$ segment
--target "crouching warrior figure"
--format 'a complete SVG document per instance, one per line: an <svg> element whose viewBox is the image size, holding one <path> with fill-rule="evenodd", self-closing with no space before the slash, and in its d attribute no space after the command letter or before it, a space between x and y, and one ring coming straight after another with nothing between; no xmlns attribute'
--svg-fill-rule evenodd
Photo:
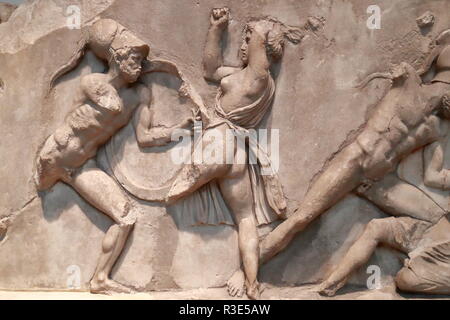
<svg viewBox="0 0 450 320"><path fill-rule="evenodd" d="M108 62L109 70L105 73L88 74L81 79L79 93L82 98L58 129L44 143L37 156L35 178L36 186L39 191L47 190L59 181L66 183L76 190L86 201L111 218L114 222L107 232L103 241L102 249L95 272L90 283L90 289L92 293L129 292L128 288L110 279L110 272L122 251L129 234L135 222L136 216L129 199L112 177L99 169L94 158L99 147L105 144L113 135L130 121L134 110L142 104L149 104L150 96L149 89L141 85L134 85L141 74L143 62L149 53L149 47L118 23L108 19L102 19L90 27L88 38L71 60L56 73L53 80L76 66L87 47L99 58Z"/></svg>

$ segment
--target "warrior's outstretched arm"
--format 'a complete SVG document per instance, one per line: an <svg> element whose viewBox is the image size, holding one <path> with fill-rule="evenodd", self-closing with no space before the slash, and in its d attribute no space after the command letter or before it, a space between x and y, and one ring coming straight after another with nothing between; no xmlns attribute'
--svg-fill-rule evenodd
<svg viewBox="0 0 450 320"><path fill-rule="evenodd" d="M138 90L140 95L141 103L138 109L135 124L135 128L137 140L140 147L148 147L163 146L169 144L172 140L172 134L175 129L187 129L192 125L193 121L192 117L188 117L181 124L171 127L163 127L159 126L155 127L153 124L153 111L150 106L151 96L150 90L144 86L140 86Z"/></svg>

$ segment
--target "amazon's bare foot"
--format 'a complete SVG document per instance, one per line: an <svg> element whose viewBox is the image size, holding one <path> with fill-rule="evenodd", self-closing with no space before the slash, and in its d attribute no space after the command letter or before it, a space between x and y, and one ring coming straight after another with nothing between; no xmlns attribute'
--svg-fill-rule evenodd
<svg viewBox="0 0 450 320"><path fill-rule="evenodd" d="M242 297L245 291L245 276L244 272L240 269L238 269L227 282L228 294L233 297L237 296L238 297Z"/></svg>
<svg viewBox="0 0 450 320"><path fill-rule="evenodd" d="M105 294L109 295L113 293L133 293L132 289L129 288L115 281L110 279L106 279L105 281L92 280L90 283L90 292L94 294Z"/></svg>
<svg viewBox="0 0 450 320"><path fill-rule="evenodd" d="M247 280L246 282L246 292L249 299L254 300L258 300L260 297L260 286L258 282L256 280L253 284L249 284Z"/></svg>

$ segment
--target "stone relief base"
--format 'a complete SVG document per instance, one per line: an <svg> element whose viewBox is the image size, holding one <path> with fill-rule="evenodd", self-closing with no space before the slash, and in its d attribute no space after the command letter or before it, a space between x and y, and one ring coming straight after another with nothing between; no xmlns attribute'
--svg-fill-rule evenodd
<svg viewBox="0 0 450 320"><path fill-rule="evenodd" d="M0 291L0 300L238 300L236 301L249 300L246 298L231 298L227 293L225 288L212 288L208 289L178 290L131 294L98 295L87 292L68 291ZM261 300L449 300L450 297L422 295L398 294L387 288L380 290L372 290L368 291L360 287L349 287L337 296L332 298L324 297L316 293L313 286L303 286L283 288L269 287L264 290L261 296Z"/></svg>

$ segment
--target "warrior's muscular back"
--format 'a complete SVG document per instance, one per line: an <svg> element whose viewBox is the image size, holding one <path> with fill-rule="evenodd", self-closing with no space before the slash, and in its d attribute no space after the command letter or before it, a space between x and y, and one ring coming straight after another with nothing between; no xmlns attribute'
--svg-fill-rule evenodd
<svg viewBox="0 0 450 320"><path fill-rule="evenodd" d="M139 105L141 101L139 93L143 90L150 90L142 85L132 88L124 87L118 91L109 83L107 74L92 74L84 77L81 81L81 97L78 107L68 114L63 125L59 127L53 135L48 138L38 157L38 189L46 189L58 180L64 180L70 177L72 171L80 167L88 160L96 155L98 148L108 141L116 132L128 123L134 111Z"/></svg>
<svg viewBox="0 0 450 320"><path fill-rule="evenodd" d="M129 88L122 89L118 92L110 85L106 81L106 74L93 74L83 78L81 85L85 98L84 104L77 108L67 116L63 126L58 129L55 133L55 140L61 148L60 150L68 156L66 164L73 168L81 165L90 158L94 156L98 148L109 140L113 134L128 123L133 112L140 102L135 89Z"/></svg>

